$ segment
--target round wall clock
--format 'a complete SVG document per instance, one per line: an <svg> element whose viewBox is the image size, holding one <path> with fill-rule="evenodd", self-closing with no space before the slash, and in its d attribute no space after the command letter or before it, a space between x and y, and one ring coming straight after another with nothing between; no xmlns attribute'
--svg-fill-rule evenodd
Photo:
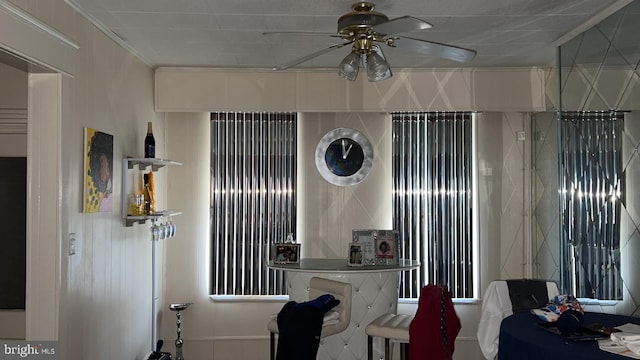
<svg viewBox="0 0 640 360"><path fill-rule="evenodd" d="M373 159L373 150L371 145L367 138L360 132L356 130L347 128L339 128L328 132L321 139L316 147L315 158L316 166L321 175L329 182L335 185L341 186L345 186L357 184L363 181L372 169Z"/></svg>

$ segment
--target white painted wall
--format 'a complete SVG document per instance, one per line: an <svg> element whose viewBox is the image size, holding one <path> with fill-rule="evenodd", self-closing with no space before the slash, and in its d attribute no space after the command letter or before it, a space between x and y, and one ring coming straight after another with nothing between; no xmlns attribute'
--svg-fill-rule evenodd
<svg viewBox="0 0 640 360"><path fill-rule="evenodd" d="M27 109L27 73L14 67L13 67L0 63L0 79L3 79L0 83L0 109Z"/></svg>
<svg viewBox="0 0 640 360"><path fill-rule="evenodd" d="M141 156L147 121L153 121L159 156L165 156L164 121L153 109L153 71L103 34L62 1L13 1L16 6L40 21L56 29L79 45L77 49L63 45L40 30L35 30L5 12L1 13L0 47L17 51L25 57L72 75L30 74L29 107L38 113L29 132L30 170L32 195L56 206L54 212L44 212L29 229L38 231L37 239L43 247L33 247L38 257L29 257L28 283L27 339L60 340L59 357L65 359L145 359L151 349L151 244L148 224L124 227L120 215L120 196L121 159L125 156ZM114 135L114 212L99 214L85 214L81 212L83 168L83 127L91 127ZM76 255L67 256L67 235L75 232L78 242ZM158 186L162 189L165 175L158 175ZM56 163L40 163L50 158L55 159ZM30 211L38 211L30 201ZM52 104L45 103L42 99L54 100ZM31 314L30 307L41 312ZM38 178L42 187L32 180ZM48 84L54 85L55 89L48 89Z"/></svg>
<svg viewBox="0 0 640 360"><path fill-rule="evenodd" d="M352 240L352 229L392 229L392 193L388 190L392 188L391 163L391 149L392 143L390 113L364 113L353 112L349 113L301 113L298 118L298 140L297 159L298 189L297 240L302 243L302 258L347 258L349 244ZM316 167L315 158L316 147L321 138L329 131L340 127L352 128L362 132L372 144L374 158L371 172L363 182L354 186L336 186L329 183L321 177Z"/></svg>
<svg viewBox="0 0 640 360"><path fill-rule="evenodd" d="M147 121L153 121L157 157L165 157L166 147L163 118L153 111L152 71L132 55L114 43L75 13L69 21L77 22L72 35L81 45L76 58L76 73L73 79L65 77L62 88L63 100L62 132L61 227L60 235L62 294L60 334L66 359L110 358L145 359L151 350L151 238L148 224L125 227L121 218L121 194L129 189L121 189L122 169L122 157L142 157ZM90 127L114 135L114 164L113 168L114 194L113 211L109 213L82 214L83 162L83 127ZM67 256L67 235L75 232L77 241L77 255ZM156 177L157 187L162 190L166 184L163 168ZM163 205L165 193L161 191L159 203Z"/></svg>

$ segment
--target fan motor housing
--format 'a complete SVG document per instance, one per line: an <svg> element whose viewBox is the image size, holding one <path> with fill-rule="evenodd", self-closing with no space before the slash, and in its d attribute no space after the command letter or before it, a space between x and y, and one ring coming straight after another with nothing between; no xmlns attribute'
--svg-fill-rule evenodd
<svg viewBox="0 0 640 360"><path fill-rule="evenodd" d="M360 2L352 5L352 12L345 14L338 19L338 33L342 35L348 35L351 33L361 32L363 29L367 29L382 23L389 21L389 19L386 15L379 12L373 11L374 7L374 4L369 2Z"/></svg>

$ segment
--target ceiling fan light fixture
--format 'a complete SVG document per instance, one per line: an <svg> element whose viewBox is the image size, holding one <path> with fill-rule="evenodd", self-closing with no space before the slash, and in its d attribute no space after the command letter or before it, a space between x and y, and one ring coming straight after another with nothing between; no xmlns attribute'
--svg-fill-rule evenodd
<svg viewBox="0 0 640 360"><path fill-rule="evenodd" d="M477 51L407 36L415 32L431 28L431 24L418 18L408 15L390 19L385 14L375 11L375 5L368 1L356 0L351 12L345 14L338 19L338 31L334 34L328 34L304 31L300 32L267 32L262 34L284 34L325 35L340 38L341 42L274 67L274 70L284 70L315 58L331 51L348 46L352 46L352 51L340 62L338 72L340 76L355 82L360 67L365 67L369 81L380 81L392 77L390 66L380 48L383 44L389 47L400 49L395 51L412 51L422 55L439 57L459 62L469 62L476 56Z"/></svg>
<svg viewBox="0 0 640 360"><path fill-rule="evenodd" d="M361 60L360 58L360 54L354 51L352 51L343 59L339 65L339 69L338 74L342 77L350 81L355 81L357 77L359 70Z"/></svg>
<svg viewBox="0 0 640 360"><path fill-rule="evenodd" d="M378 46L373 46L371 51L366 57L366 67L368 79L370 82L374 82L389 79L392 75L391 70L389 65L384 56L381 50Z"/></svg>

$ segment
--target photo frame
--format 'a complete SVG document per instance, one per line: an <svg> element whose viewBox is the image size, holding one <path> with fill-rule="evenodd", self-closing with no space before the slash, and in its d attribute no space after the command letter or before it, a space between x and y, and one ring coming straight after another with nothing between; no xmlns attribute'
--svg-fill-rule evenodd
<svg viewBox="0 0 640 360"><path fill-rule="evenodd" d="M395 238L391 237L386 237L382 236L384 237L379 237L375 239L375 254L376 258L383 259L391 259L395 258L394 253L395 248L394 243Z"/></svg>
<svg viewBox="0 0 640 360"><path fill-rule="evenodd" d="M364 254L363 245L358 243L349 243L348 262L348 266L364 266Z"/></svg>
<svg viewBox="0 0 640 360"><path fill-rule="evenodd" d="M111 212L113 208L113 148L114 136L91 128L84 128L84 165L83 188L83 212L87 213L106 212Z"/></svg>
<svg viewBox="0 0 640 360"><path fill-rule="evenodd" d="M300 260L300 244L273 244L272 247L272 255L273 263L284 264L299 264Z"/></svg>
<svg viewBox="0 0 640 360"><path fill-rule="evenodd" d="M352 243L361 245L363 254L363 265L395 265L399 264L398 243L399 232L394 230L372 229L354 229L352 232Z"/></svg>

